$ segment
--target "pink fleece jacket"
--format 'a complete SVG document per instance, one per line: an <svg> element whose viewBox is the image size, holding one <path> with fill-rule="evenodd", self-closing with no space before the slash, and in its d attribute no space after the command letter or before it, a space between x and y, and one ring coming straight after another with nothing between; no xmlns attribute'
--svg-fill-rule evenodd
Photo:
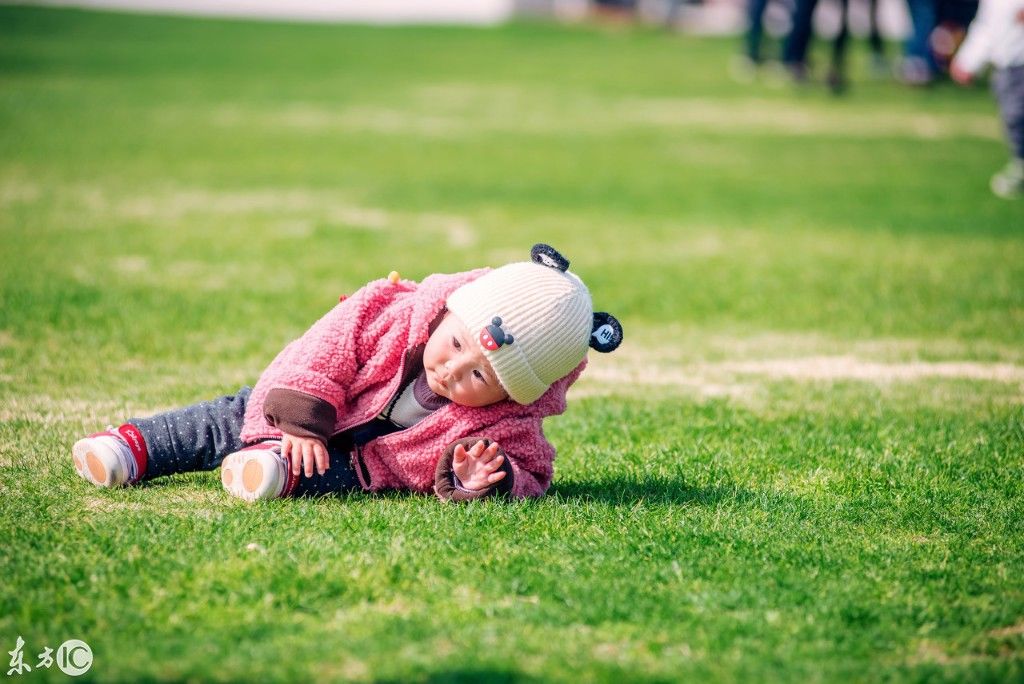
<svg viewBox="0 0 1024 684"><path fill-rule="evenodd" d="M449 293L488 272L488 268L463 273L431 275L418 284L407 279L394 284L385 278L371 282L333 308L301 337L288 345L262 374L250 397L240 438L247 442L280 437L282 432L266 421L263 408L269 391L278 388L303 392L332 404L336 410L335 434L365 423L380 414L397 390L409 351L426 343L430 324L444 307ZM505 452L514 474L513 497L543 496L551 482L555 449L543 436L543 418L564 412L567 392L586 364L585 359L571 374L553 384L541 398L527 407L508 400L477 409L450 403L408 429L389 434L367 443L358 453L370 477L363 485L368 490L401 489L427 493L433 488L436 463L446 448L461 437L485 437L497 442Z"/></svg>

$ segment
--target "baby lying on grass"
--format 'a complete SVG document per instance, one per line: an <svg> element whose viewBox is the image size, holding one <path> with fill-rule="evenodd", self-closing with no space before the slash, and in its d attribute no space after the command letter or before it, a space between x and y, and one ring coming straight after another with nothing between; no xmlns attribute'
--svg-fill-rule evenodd
<svg viewBox="0 0 1024 684"><path fill-rule="evenodd" d="M610 353L622 342L621 324L607 312L594 313L586 285L568 269L569 262L548 245L534 245L531 261L455 274L434 274L417 283L392 277L371 282L341 302L279 354L251 389L125 424L79 440L72 448L73 463L80 476L101 487L123 486L174 473L221 468L224 489L245 500L394 489L436 493L442 500L464 500L500 494L516 497L542 496L551 483L555 450L542 433L543 418L564 412L566 391L584 369L588 348Z"/></svg>

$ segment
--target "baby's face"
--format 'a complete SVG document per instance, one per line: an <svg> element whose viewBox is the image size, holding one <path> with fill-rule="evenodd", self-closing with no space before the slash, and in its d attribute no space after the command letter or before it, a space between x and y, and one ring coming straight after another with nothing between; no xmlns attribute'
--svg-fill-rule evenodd
<svg viewBox="0 0 1024 684"><path fill-rule="evenodd" d="M473 407L482 407L505 399L507 394L498 381L497 377L478 344L471 339L469 331L458 317L448 312L428 340L424 349L423 362L429 387L435 393L461 405Z"/></svg>

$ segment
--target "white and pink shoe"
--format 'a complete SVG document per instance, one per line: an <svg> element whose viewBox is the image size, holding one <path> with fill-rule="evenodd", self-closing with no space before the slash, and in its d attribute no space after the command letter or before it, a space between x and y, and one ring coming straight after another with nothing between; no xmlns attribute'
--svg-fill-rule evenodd
<svg viewBox="0 0 1024 684"><path fill-rule="evenodd" d="M79 440L73 445L72 456L75 469L81 477L98 486L105 487L115 487L135 484L145 472L146 451L141 435L133 426L126 425L116 430L111 426L104 432L94 434ZM135 441L135 449L128 440Z"/></svg>
<svg viewBox="0 0 1024 684"><path fill-rule="evenodd" d="M281 445L279 441L266 441L230 454L221 463L221 479L225 490L231 494L247 501L252 501L282 497L292 490L298 477L291 475L288 461L281 454Z"/></svg>

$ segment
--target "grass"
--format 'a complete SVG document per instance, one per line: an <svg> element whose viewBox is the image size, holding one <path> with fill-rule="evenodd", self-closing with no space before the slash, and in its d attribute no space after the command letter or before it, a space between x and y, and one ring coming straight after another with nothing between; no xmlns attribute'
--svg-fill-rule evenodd
<svg viewBox="0 0 1024 684"><path fill-rule="evenodd" d="M822 89L733 84L725 74L734 43L647 31L518 24L494 29L357 27L211 21L0 6L0 573L0 638L8 651L23 635L27 662L68 638L85 639L96 655L90 678L107 681L610 681L1024 681L1024 208L990 197L986 180L1006 156L993 103L985 90L911 90L861 77L860 52L851 95L833 100ZM226 497L214 472L179 475L131 490L99 491L76 478L67 455L76 436L114 422L214 396L254 381L269 359L344 293L395 268L409 278L521 258L536 240L559 246L591 287L597 306L619 315L628 333L622 350L593 360L566 413L545 426L559 453L554 487L544 500L443 506L432 498L397 494L245 504ZM23 676L58 678L56 668Z"/></svg>

